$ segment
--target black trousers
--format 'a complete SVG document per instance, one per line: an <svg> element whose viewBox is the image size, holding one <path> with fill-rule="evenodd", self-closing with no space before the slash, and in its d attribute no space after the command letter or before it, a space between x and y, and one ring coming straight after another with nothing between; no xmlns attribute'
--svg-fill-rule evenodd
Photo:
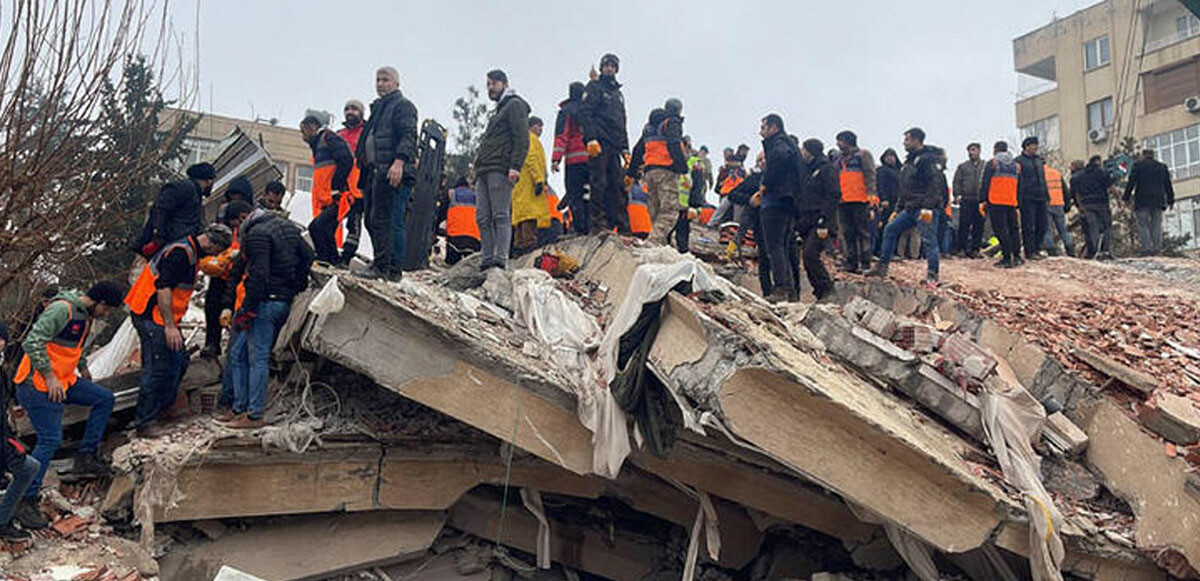
<svg viewBox="0 0 1200 581"><path fill-rule="evenodd" d="M363 224L363 219L365 208L364 200L360 198L352 202L345 217L345 233L341 256L341 264L348 265L355 256L360 243Z"/></svg>
<svg viewBox="0 0 1200 581"><path fill-rule="evenodd" d="M446 261L447 265L452 265L456 264L464 258L481 250L481 241L470 236L448 236L446 243Z"/></svg>
<svg viewBox="0 0 1200 581"><path fill-rule="evenodd" d="M991 222L993 231L999 241L1004 257L1010 261L1019 258L1021 249L1019 228L1017 216L1017 208L1009 206L988 205L988 212Z"/></svg>
<svg viewBox="0 0 1200 581"><path fill-rule="evenodd" d="M334 201L324 207L321 211L310 223L308 228L317 260L323 261L332 264L338 263L339 257L336 242L336 231L338 224L338 202Z"/></svg>
<svg viewBox="0 0 1200 581"><path fill-rule="evenodd" d="M227 280L217 277L210 277L208 287L205 293L205 303L204 307L205 321L205 348L220 354L220 348L222 336L222 329L219 318L222 311L226 307L225 298L229 283Z"/></svg>
<svg viewBox="0 0 1200 581"><path fill-rule="evenodd" d="M605 144L600 155L589 160L591 202L589 207L591 232L609 231L615 228L619 233L628 234L630 230L623 185L621 162L621 153L616 147Z"/></svg>
<svg viewBox="0 0 1200 581"><path fill-rule="evenodd" d="M679 212L674 230L677 250L681 253L687 253L690 248L690 222L687 218L687 211L686 209Z"/></svg>
<svg viewBox="0 0 1200 581"><path fill-rule="evenodd" d="M839 209L840 219L843 237L843 244L847 268L856 271L869 265L869 233L867 228L869 207L866 202L849 202L840 204Z"/></svg>
<svg viewBox="0 0 1200 581"><path fill-rule="evenodd" d="M793 265L798 262L798 252L795 240L794 224L795 220L793 208L789 205L785 207L760 208L760 235L760 253L759 276L764 296L770 295L776 288L787 288L794 293L798 293L798 277Z"/></svg>
<svg viewBox="0 0 1200 581"><path fill-rule="evenodd" d="M1106 204L1086 204L1082 206L1085 222L1085 237L1087 258L1094 258L1098 252L1110 252L1111 242L1111 234L1113 218L1110 206Z"/></svg>
<svg viewBox="0 0 1200 581"><path fill-rule="evenodd" d="M1019 202L1020 208L1020 230L1026 257L1031 256L1042 250L1049 224L1048 201L1037 201L1025 200Z"/></svg>
<svg viewBox="0 0 1200 581"><path fill-rule="evenodd" d="M566 195L572 216L572 229L577 233L586 234L591 224L591 200L585 200L584 197L589 187L590 172L588 163L567 164L565 171L564 179L566 191Z"/></svg>
<svg viewBox="0 0 1200 581"><path fill-rule="evenodd" d="M984 226L984 219L979 210L979 200L972 198L963 198L960 203L959 239L959 247L967 253L975 253L981 248Z"/></svg>
<svg viewBox="0 0 1200 581"><path fill-rule="evenodd" d="M828 239L821 239L817 234L819 215L802 215L798 219L797 230L803 240L802 258L805 274L813 290L814 297L819 300L831 292L834 286L833 280L822 259L822 255L828 246ZM866 266L869 256L863 242L859 247L861 265ZM863 216L864 220L866 216L865 210Z"/></svg>

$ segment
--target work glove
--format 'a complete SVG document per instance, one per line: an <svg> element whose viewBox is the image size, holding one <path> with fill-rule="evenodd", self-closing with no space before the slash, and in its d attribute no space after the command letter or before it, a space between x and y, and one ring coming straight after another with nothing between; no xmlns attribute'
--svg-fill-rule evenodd
<svg viewBox="0 0 1200 581"><path fill-rule="evenodd" d="M161 248L161 243L156 240L149 241L141 247L141 252L142 256L148 259L152 258Z"/></svg>
<svg viewBox="0 0 1200 581"><path fill-rule="evenodd" d="M688 220L693 220L698 217L699 213L695 208L688 208L686 211Z"/></svg>
<svg viewBox="0 0 1200 581"><path fill-rule="evenodd" d="M239 311L233 320L232 329L239 332L244 332L250 329L256 316L256 313L249 311L239 310Z"/></svg>
<svg viewBox="0 0 1200 581"><path fill-rule="evenodd" d="M596 140L588 141L587 148L588 156L593 158L601 155L602 151L602 147L600 143Z"/></svg>
<svg viewBox="0 0 1200 581"><path fill-rule="evenodd" d="M929 209L922 209L919 215L920 220L926 223L932 223L933 219L933 211Z"/></svg>
<svg viewBox="0 0 1200 581"><path fill-rule="evenodd" d="M987 213L987 205L986 203L983 203L979 204L979 212L981 216L986 217Z"/></svg>
<svg viewBox="0 0 1200 581"><path fill-rule="evenodd" d="M222 328L230 328L232 321L232 311L229 309L223 309L220 314L219 319L219 323Z"/></svg>
<svg viewBox="0 0 1200 581"><path fill-rule="evenodd" d="M816 228L816 234L819 239L824 240L828 238L829 234L828 229L824 227Z"/></svg>
<svg viewBox="0 0 1200 581"><path fill-rule="evenodd" d="M633 185L634 181L633 177L626 175L624 178L624 185L626 190L630 189Z"/></svg>

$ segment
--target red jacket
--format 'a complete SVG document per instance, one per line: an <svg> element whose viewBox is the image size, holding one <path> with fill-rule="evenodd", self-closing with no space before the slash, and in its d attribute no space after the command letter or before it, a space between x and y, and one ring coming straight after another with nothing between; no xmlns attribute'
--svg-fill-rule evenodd
<svg viewBox="0 0 1200 581"><path fill-rule="evenodd" d="M360 136L365 125L365 122L361 122L355 127L345 127L335 132L347 142L352 154L355 152ZM358 185L360 171L357 162L354 163L350 174L348 178L348 182L350 197L355 200L362 198L362 193ZM345 199L341 204L346 210L339 210L339 218L343 218L348 210L352 199ZM339 239L340 237L340 227L339 229Z"/></svg>
<svg viewBox="0 0 1200 581"><path fill-rule="evenodd" d="M586 163L589 158L583 138L582 130L577 119L579 107L578 102L568 100L560 103L560 109L557 116L552 162L560 162L565 156L567 165Z"/></svg>

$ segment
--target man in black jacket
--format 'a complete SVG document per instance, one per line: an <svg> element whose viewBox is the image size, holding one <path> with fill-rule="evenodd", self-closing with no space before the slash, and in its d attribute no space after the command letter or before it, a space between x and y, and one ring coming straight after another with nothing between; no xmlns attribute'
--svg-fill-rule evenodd
<svg viewBox="0 0 1200 581"><path fill-rule="evenodd" d="M13 394L10 369L4 365L9 335L9 330L6 324L0 320L0 472L8 472L13 476L0 499L0 540L11 541L27 541L30 537L29 529L43 519L34 519L24 518L29 511L28 505L20 502L37 475L40 467L39 462L25 451L23 446L16 440L16 433L10 430L7 421L9 404ZM13 525L14 521L20 523L26 530L17 529ZM26 507L24 511L17 512L22 505Z"/></svg>
<svg viewBox="0 0 1200 581"><path fill-rule="evenodd" d="M359 187L364 193L365 214L374 254L372 269L365 274L370 277L396 280L400 278L405 246L405 222L407 203L416 179L416 166L418 138L417 109L400 91L398 73L394 67L386 66L376 71L376 90L379 97L370 105L371 115L361 135L355 157L361 169Z"/></svg>
<svg viewBox="0 0 1200 581"><path fill-rule="evenodd" d="M622 157L629 153L625 106L620 83L615 79L619 69L619 59L611 53L601 57L599 77L586 84L582 100L580 120L589 157L591 207L590 214L592 232L616 229L623 234L630 232L621 172Z"/></svg>
<svg viewBox="0 0 1200 581"><path fill-rule="evenodd" d="M763 285L762 292L769 301L778 302L798 298L798 276L793 265L798 265L797 249L794 234L796 210L795 199L800 189L800 156L796 142L785 132L783 120L779 115L772 113L763 118L760 129L765 157L765 166L759 190L751 200L751 206L759 208L760 230L756 239L760 244L760 281L767 281L762 275L762 270L770 270L772 280Z"/></svg>
<svg viewBox="0 0 1200 581"><path fill-rule="evenodd" d="M872 254L877 257L880 255L882 247L882 233L896 207L899 189L899 173L901 165L897 153L891 148L887 148L880 158L880 164L876 171L877 191L880 200L878 214L872 226Z"/></svg>
<svg viewBox="0 0 1200 581"><path fill-rule="evenodd" d="M264 426L263 412L266 404L269 357L279 330L287 320L294 296L306 288L314 257L313 249L303 240L299 227L271 213L259 210L245 224L239 264L235 271L235 281L244 279L245 297L233 319L228 362L229 376L233 390L232 408L221 418L229 428L252 429Z"/></svg>
<svg viewBox="0 0 1200 581"><path fill-rule="evenodd" d="M935 212L943 211L947 193L947 186L944 173L946 158L944 151L940 148L925 144L925 132L915 126L904 133L904 147L908 153L900 172L900 188L897 205L899 211L884 230L882 252L878 263L868 272L868 276L887 278L889 264L895 253L900 235L916 225L921 229L922 245L927 261L927 276L922 280L924 284L936 286L938 282L939 266L939 249Z"/></svg>
<svg viewBox="0 0 1200 581"><path fill-rule="evenodd" d="M203 199L209 195L217 172L211 163L202 162L188 167L186 171L187 179L164 184L157 195L150 211L148 219L140 235L131 245L130 249L148 259L166 244L185 237L203 232L205 225L203 203Z"/></svg>
<svg viewBox="0 0 1200 581"><path fill-rule="evenodd" d="M957 166L954 174L952 192L958 203L960 220L958 234L958 246L967 258L981 258L980 251L984 226L983 217L977 210L980 202L980 193L985 162L981 158L981 144L972 143L967 146L968 159Z"/></svg>
<svg viewBox="0 0 1200 581"><path fill-rule="evenodd" d="M1072 173L1070 179L1070 192L1083 215L1085 226L1086 258L1106 259L1111 257L1110 252L1112 215L1109 199L1109 188L1112 184L1112 178L1101 166L1101 157L1097 155L1090 158L1085 166L1081 160L1072 161Z"/></svg>
<svg viewBox="0 0 1200 581"><path fill-rule="evenodd" d="M520 176L530 145L529 117L530 107L509 85L507 75L497 68L487 73L487 90L489 98L497 104L489 119L474 160L476 200L476 217L481 239L481 269L504 268L509 255L512 239L512 191Z"/></svg>
<svg viewBox="0 0 1200 581"><path fill-rule="evenodd" d="M827 296L833 289L833 282L821 258L834 223L834 213L840 198L839 169L832 164L823 152L823 143L817 139L809 139L804 142L801 152L805 164L802 184L797 202L797 232L803 240L803 266L815 298L819 301Z"/></svg>
<svg viewBox="0 0 1200 581"><path fill-rule="evenodd" d="M1144 149L1142 159L1136 162L1129 174L1123 199L1127 204L1132 197L1136 216L1142 255L1159 255L1163 249L1163 228L1162 224L1163 212L1174 204L1174 194L1170 172L1166 165L1156 160L1153 149Z"/></svg>
<svg viewBox="0 0 1200 581"><path fill-rule="evenodd" d="M1029 136L1022 141L1022 153L1014 159L1020 168L1017 190L1022 238L1026 259L1038 259L1046 257L1047 253L1043 248L1049 225L1049 192L1045 174L1045 163L1042 157L1038 155L1039 143L1037 136Z"/></svg>
<svg viewBox="0 0 1200 581"><path fill-rule="evenodd" d="M354 165L354 156L349 146L343 138L323 125L321 120L314 115L308 115L301 121L300 128L302 137L312 151L314 164L312 189L314 217L309 226L309 231L316 254L317 259L333 265L340 262L335 234L339 224L339 212L341 197L349 191L347 180Z"/></svg>

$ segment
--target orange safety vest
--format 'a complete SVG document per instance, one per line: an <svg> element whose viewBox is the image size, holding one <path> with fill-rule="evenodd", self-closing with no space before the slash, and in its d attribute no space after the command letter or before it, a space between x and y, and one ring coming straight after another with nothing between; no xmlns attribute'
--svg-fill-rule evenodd
<svg viewBox="0 0 1200 581"><path fill-rule="evenodd" d="M839 176L842 203L868 203L868 193L863 171L861 150L855 150L852 154L842 156L840 163L841 169Z"/></svg>
<svg viewBox="0 0 1200 581"><path fill-rule="evenodd" d="M563 213L557 208L560 200L547 183L545 195L552 223L555 220L561 223L566 224Z"/></svg>
<svg viewBox="0 0 1200 581"><path fill-rule="evenodd" d="M446 229L447 237L468 237L478 240L482 240L476 218L476 194L472 189L463 187L454 189L449 191L449 204L446 217Z"/></svg>
<svg viewBox="0 0 1200 581"><path fill-rule="evenodd" d="M90 325L90 317L86 311L77 311L71 301L61 300L68 305L70 318L68 322L53 339L45 344L46 352L50 359L52 371L64 387L64 391L74 385L77 379L76 371L83 352L83 347ZM47 393L48 387L42 374L33 368L28 353L22 359L13 380L17 384L23 383L32 375L32 383L36 390Z"/></svg>
<svg viewBox="0 0 1200 581"><path fill-rule="evenodd" d="M706 205L701 208L699 216L700 223L707 224L711 221L713 215L715 214L716 208L710 205Z"/></svg>
<svg viewBox="0 0 1200 581"><path fill-rule="evenodd" d="M744 181L746 176L744 172L738 171L730 171L719 186L719 194L723 196L728 194Z"/></svg>
<svg viewBox="0 0 1200 581"><path fill-rule="evenodd" d="M155 323L161 326L165 324L155 297L157 291L156 284L159 275L158 266L163 257L175 250L181 250L185 252L192 269L191 279L171 288L173 321L178 324L185 313L194 290L196 273L199 269L198 252L191 237L167 245L151 258L142 271L124 301L134 315L144 316L152 304L152 316Z"/></svg>
<svg viewBox="0 0 1200 581"><path fill-rule="evenodd" d="M1014 161L1003 163L996 159L991 160L993 174L990 179L988 191L988 203L992 205L1017 207L1017 186L1021 167Z"/></svg>
<svg viewBox="0 0 1200 581"><path fill-rule="evenodd" d="M644 150L642 163L643 167L672 167L674 162L668 149L665 131L667 120L664 120L656 127L648 123L644 129L643 136Z"/></svg>
<svg viewBox="0 0 1200 581"><path fill-rule="evenodd" d="M648 236L651 232L653 223L650 217L648 206L649 199L647 193L644 188L635 184L629 191L627 210L629 216L630 228L633 234L638 235L644 235Z"/></svg>
<svg viewBox="0 0 1200 581"><path fill-rule="evenodd" d="M1044 165L1044 177L1047 184L1049 195L1049 205L1061 207L1065 205L1061 174L1058 170L1048 165Z"/></svg>

